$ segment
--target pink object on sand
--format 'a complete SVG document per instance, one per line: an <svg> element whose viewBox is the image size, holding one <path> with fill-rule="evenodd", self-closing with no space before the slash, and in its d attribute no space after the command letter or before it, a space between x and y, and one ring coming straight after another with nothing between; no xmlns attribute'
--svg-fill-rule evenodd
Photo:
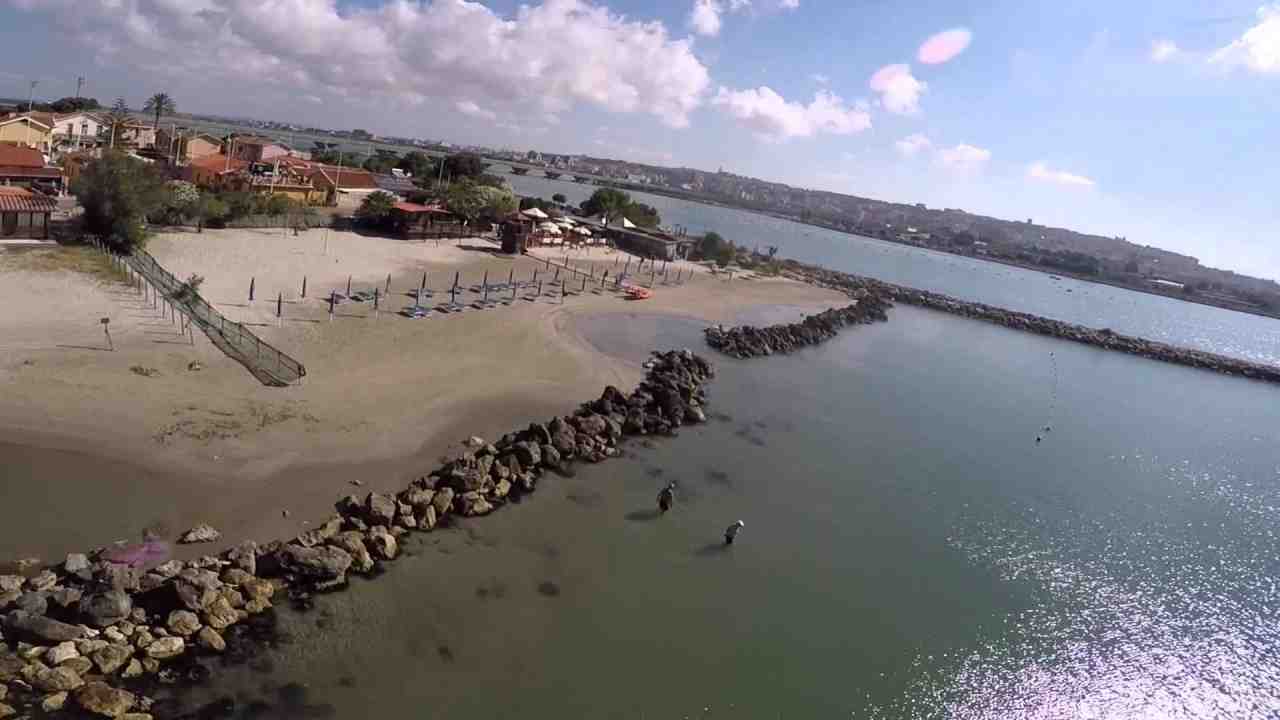
<svg viewBox="0 0 1280 720"><path fill-rule="evenodd" d="M152 540L141 543L116 546L105 550L102 554L102 558L113 563L129 565L135 567L141 567L160 564L166 561L172 554L168 542Z"/></svg>

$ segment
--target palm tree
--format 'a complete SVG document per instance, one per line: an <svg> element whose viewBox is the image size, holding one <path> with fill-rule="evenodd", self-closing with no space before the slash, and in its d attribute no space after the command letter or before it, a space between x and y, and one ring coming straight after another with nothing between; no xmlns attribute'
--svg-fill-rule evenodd
<svg viewBox="0 0 1280 720"><path fill-rule="evenodd" d="M123 98L117 98L112 108L106 115L107 125L111 134L109 147L114 148L117 137L129 119L129 111L126 103Z"/></svg>
<svg viewBox="0 0 1280 720"><path fill-rule="evenodd" d="M153 113L155 117L155 127L158 129L161 116L165 114L172 114L176 113L176 105L173 99L166 93L161 92L155 94L146 100L143 108L144 112Z"/></svg>

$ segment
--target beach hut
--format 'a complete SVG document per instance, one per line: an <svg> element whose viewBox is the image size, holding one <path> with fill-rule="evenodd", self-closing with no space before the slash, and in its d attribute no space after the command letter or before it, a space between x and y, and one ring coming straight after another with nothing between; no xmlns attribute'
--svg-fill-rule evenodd
<svg viewBox="0 0 1280 720"><path fill-rule="evenodd" d="M463 233L463 226L461 218L438 205L425 205L407 202L398 202L392 206L391 215L392 224L397 234L406 238L451 237L461 237Z"/></svg>

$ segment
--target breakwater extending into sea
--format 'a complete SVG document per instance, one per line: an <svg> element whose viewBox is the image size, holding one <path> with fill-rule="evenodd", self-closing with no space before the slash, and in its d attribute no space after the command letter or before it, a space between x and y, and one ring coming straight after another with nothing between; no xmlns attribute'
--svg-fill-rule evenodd
<svg viewBox="0 0 1280 720"><path fill-rule="evenodd" d="M484 516L536 489L539 479L548 471L565 471L574 460L595 463L620 455L624 437L671 434L683 425L706 422L704 384L714 375L710 364L687 350L657 353L646 364L648 373L632 394L611 386L572 415L533 424L490 443L475 437L437 468L394 495L369 492L363 499L351 495L336 502L337 514L291 540L259 544L247 540L222 553L187 562L167 559L167 543L153 537L136 546L115 546L68 556L65 562L51 566L34 559L13 563L14 574L0 575L0 611L5 612L0 645L0 716L23 712L83 711L100 717L177 717L177 711L151 699L158 686L204 681L219 662L232 665L246 662L256 640L270 637L272 599L284 592L299 610L312 606L314 593L346 587L349 574L378 577L384 563L400 557L400 539L448 524L450 516ZM190 542L215 541L219 534L214 528L200 527L183 537Z"/></svg>
<svg viewBox="0 0 1280 720"><path fill-rule="evenodd" d="M1156 360L1260 380L1280 383L1280 367L1118 333L1108 328L1097 329L977 302L967 301L942 294L903 286L867 277L827 269L786 259L783 263L786 276L821 287L839 290L860 303L869 302L880 308L890 302L898 302L998 324L1011 328L1140 356ZM736 329L741 337L747 337L747 331ZM755 335L761 337L762 330L754 329Z"/></svg>

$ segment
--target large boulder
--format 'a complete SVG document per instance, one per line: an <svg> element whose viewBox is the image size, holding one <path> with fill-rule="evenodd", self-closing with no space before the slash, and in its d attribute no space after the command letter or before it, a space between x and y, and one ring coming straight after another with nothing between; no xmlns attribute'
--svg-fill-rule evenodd
<svg viewBox="0 0 1280 720"><path fill-rule="evenodd" d="M527 431L529 439L539 445L548 444L552 442L552 436L547 427L539 423L531 423Z"/></svg>
<svg viewBox="0 0 1280 720"><path fill-rule="evenodd" d="M544 467L554 469L560 467L561 461L561 454L553 445L549 444L541 446L541 460Z"/></svg>
<svg viewBox="0 0 1280 720"><path fill-rule="evenodd" d="M579 432L590 436L597 436L605 434L607 430L607 424L603 416L596 414L589 414L575 418L576 425Z"/></svg>
<svg viewBox="0 0 1280 720"><path fill-rule="evenodd" d="M444 517L449 510L454 500L455 492L450 488L438 488L433 499L432 504L436 512L437 518Z"/></svg>
<svg viewBox="0 0 1280 720"><path fill-rule="evenodd" d="M159 637L145 647L146 656L156 660L164 660L173 658L185 653L186 642L183 638L174 636Z"/></svg>
<svg viewBox="0 0 1280 720"><path fill-rule="evenodd" d="M124 715L136 704L137 698L133 693L112 687L104 682L97 681L87 683L77 688L72 696L75 701L82 709L100 716L110 718L118 718Z"/></svg>
<svg viewBox="0 0 1280 720"><path fill-rule="evenodd" d="M0 575L0 592L12 592L20 590L26 582L24 577L17 575Z"/></svg>
<svg viewBox="0 0 1280 720"><path fill-rule="evenodd" d="M29 588L35 591L43 591L50 590L57 584L58 576L47 568L28 580L27 584Z"/></svg>
<svg viewBox="0 0 1280 720"><path fill-rule="evenodd" d="M226 643L223 637L219 633L209 626L205 626L198 631L196 638L197 642L202 648L215 652L223 652L226 648Z"/></svg>
<svg viewBox="0 0 1280 720"><path fill-rule="evenodd" d="M398 544L396 538L390 534L386 527L380 525L371 528L365 541L374 556L384 560L392 560L398 555Z"/></svg>
<svg viewBox="0 0 1280 720"><path fill-rule="evenodd" d="M40 669L35 676L33 684L38 688L47 692L69 691L79 687L84 683L83 679L70 668L60 667Z"/></svg>
<svg viewBox="0 0 1280 720"><path fill-rule="evenodd" d="M121 644L111 644L92 653L91 659L103 675L111 675L123 667L132 657L134 648Z"/></svg>
<svg viewBox="0 0 1280 720"><path fill-rule="evenodd" d="M85 631L82 627L65 623L42 616L35 615L19 610L13 610L6 617L6 627L19 639L23 639L36 643L50 644L79 639L85 636Z"/></svg>
<svg viewBox="0 0 1280 720"><path fill-rule="evenodd" d="M370 572L374 566L374 562L364 542L364 534L358 531L352 530L340 533L329 540L329 544L334 546L346 552L352 560L351 568L357 572L362 573ZM251 591L251 596L255 596Z"/></svg>
<svg viewBox="0 0 1280 720"><path fill-rule="evenodd" d="M189 544L213 542L217 540L221 537L221 533L210 525L206 524L199 524L181 535L178 541L181 544Z"/></svg>
<svg viewBox="0 0 1280 720"><path fill-rule="evenodd" d="M318 527L301 534L295 540L296 543L304 547L312 547L323 544L341 531L343 522L341 515L330 519Z"/></svg>
<svg viewBox="0 0 1280 720"><path fill-rule="evenodd" d="M394 498L383 494L371 492L367 496L365 502L366 520L372 524L389 526L393 523L397 510Z"/></svg>
<svg viewBox="0 0 1280 720"><path fill-rule="evenodd" d="M541 454L540 445L527 441L521 441L512 446L512 450L515 457L519 462L523 468L533 468L538 467L541 463Z"/></svg>
<svg viewBox="0 0 1280 720"><path fill-rule="evenodd" d="M72 587L63 587L55 590L49 596L49 600L61 608L68 609L80 601L83 596L83 591L78 588Z"/></svg>
<svg viewBox="0 0 1280 720"><path fill-rule="evenodd" d="M100 561L94 564L94 580L101 585L128 592L135 592L139 590L142 573L139 568L117 563Z"/></svg>
<svg viewBox="0 0 1280 720"><path fill-rule="evenodd" d="M423 509L431 504L434 494L434 490L414 486L400 493L398 499L402 502L412 507L420 514Z"/></svg>
<svg viewBox="0 0 1280 720"><path fill-rule="evenodd" d="M437 514L434 505L429 504L421 509L417 518L419 528L423 530L430 530L434 528L437 522Z"/></svg>
<svg viewBox="0 0 1280 720"><path fill-rule="evenodd" d="M353 560L352 555L343 549L329 545L313 548L307 548L291 544L284 546L277 551L276 558L279 564L285 571L320 584L345 581L345 574L352 564Z"/></svg>
<svg viewBox="0 0 1280 720"><path fill-rule="evenodd" d="M27 612L33 615L43 615L47 613L48 609L48 596L47 592L28 591L19 596L14 604L17 609Z"/></svg>
<svg viewBox="0 0 1280 720"><path fill-rule="evenodd" d="M188 610L174 610L169 615L167 619L166 626L170 631L179 636L187 637L193 634L199 630L201 626L199 616Z"/></svg>
<svg viewBox="0 0 1280 720"><path fill-rule="evenodd" d="M43 657L43 661L50 665L59 665L65 661L79 656L79 652L74 641L66 641L48 649Z"/></svg>
<svg viewBox="0 0 1280 720"><path fill-rule="evenodd" d="M478 492L469 492L461 495L455 500L455 504L462 515L469 517L485 515L491 512L494 508L482 494Z"/></svg>
<svg viewBox="0 0 1280 720"><path fill-rule="evenodd" d="M80 553L72 553L67 555L64 564L64 571L69 574L76 574L90 569L90 564L87 555Z"/></svg>
<svg viewBox="0 0 1280 720"><path fill-rule="evenodd" d="M243 583L242 588L249 601L269 601L272 597L275 591L275 585L269 581L257 578L253 578Z"/></svg>
<svg viewBox="0 0 1280 720"><path fill-rule="evenodd" d="M202 616L206 624L216 630L223 630L239 620L239 614L226 597L219 597L206 611Z"/></svg>
<svg viewBox="0 0 1280 720"><path fill-rule="evenodd" d="M246 541L226 552L226 559L231 562L233 566L242 570L252 575L256 575L257 571L256 563L258 547L256 543L252 541Z"/></svg>

